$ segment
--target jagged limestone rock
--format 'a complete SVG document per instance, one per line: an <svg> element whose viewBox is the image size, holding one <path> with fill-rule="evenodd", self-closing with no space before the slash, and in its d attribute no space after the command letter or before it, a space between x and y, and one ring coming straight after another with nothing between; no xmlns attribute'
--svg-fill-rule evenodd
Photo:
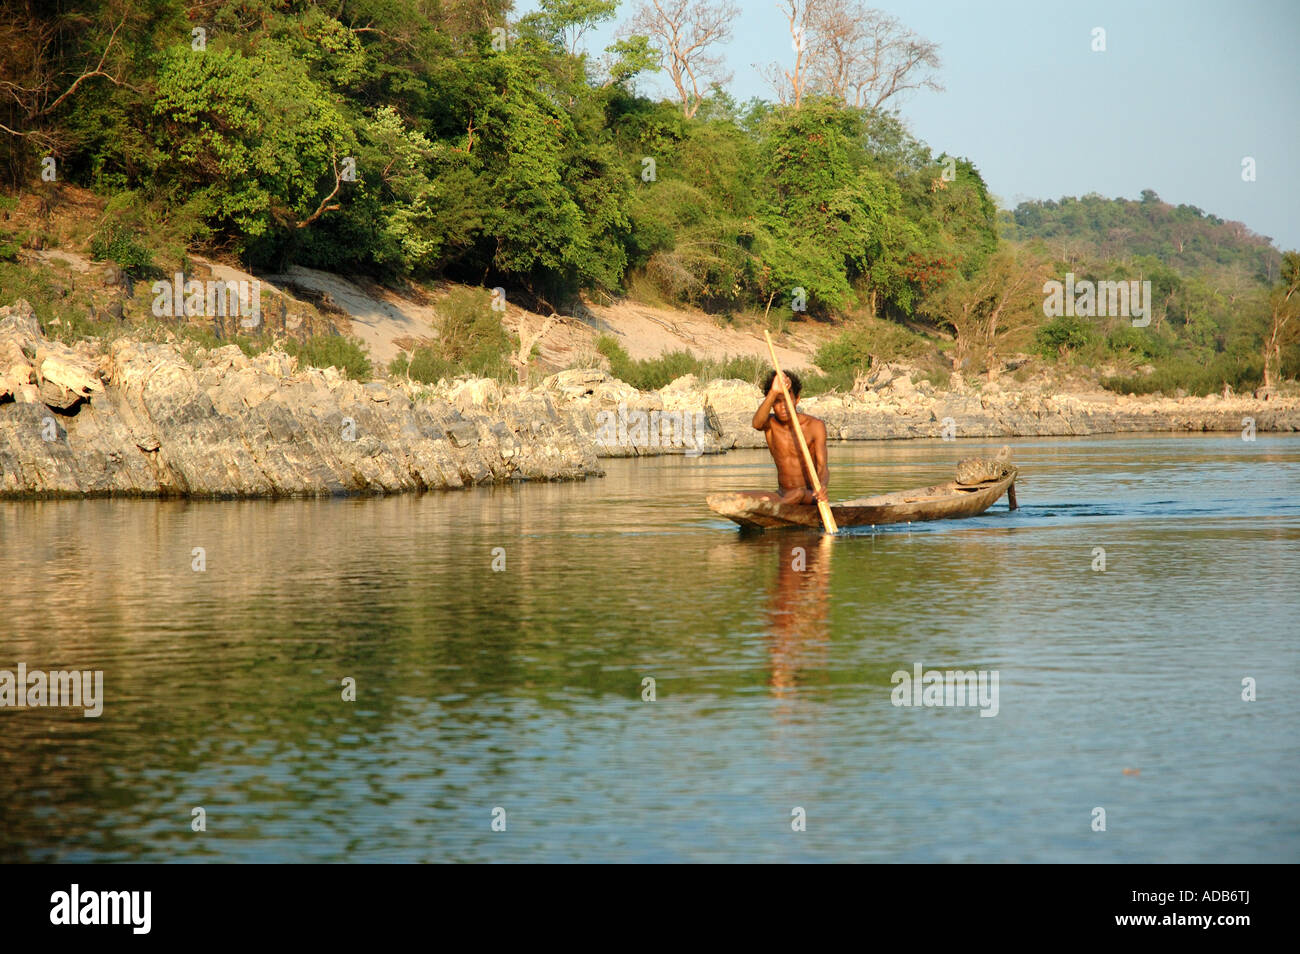
<svg viewBox="0 0 1300 954"><path fill-rule="evenodd" d="M419 490L516 479L569 479L601 474L593 449L545 396L524 391L503 395L496 409L455 404L381 381L359 384L335 369L295 369L293 359L275 350L249 360L235 345L198 353L193 367L171 344L117 338L103 355L45 340L28 306L0 309L0 355L22 365L17 374L3 373L10 390L0 401L0 495L179 494L194 496L278 496ZM31 361L40 353L48 373L37 387Z"/></svg>

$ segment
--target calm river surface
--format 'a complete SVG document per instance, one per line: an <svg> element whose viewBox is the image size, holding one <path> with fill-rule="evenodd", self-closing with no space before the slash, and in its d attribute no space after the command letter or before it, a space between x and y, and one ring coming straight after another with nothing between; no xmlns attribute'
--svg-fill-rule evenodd
<svg viewBox="0 0 1300 954"><path fill-rule="evenodd" d="M706 492L772 485L766 452L608 462L605 479L376 499L260 502L0 501L0 670L102 669L105 701L99 719L70 708L0 708L0 861L1124 861L1300 861L1300 437L1262 434L1252 443L1234 435L1014 440L1021 510L1009 513L1004 499L982 518L857 533L829 541L799 530L744 538L703 506ZM948 480L957 457L995 451L1000 441L832 444L832 497L843 498ZM893 706L891 675L916 666L998 672L998 709ZM342 700L343 678L355 679L356 701ZM192 831L194 808L205 809L206 831ZM1242 701L1244 679L1255 679L1256 701ZM494 548L504 548L504 571L493 572Z"/></svg>

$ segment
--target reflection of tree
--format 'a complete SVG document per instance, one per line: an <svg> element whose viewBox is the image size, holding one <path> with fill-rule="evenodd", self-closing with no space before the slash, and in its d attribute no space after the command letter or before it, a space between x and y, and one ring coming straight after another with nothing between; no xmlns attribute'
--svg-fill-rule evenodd
<svg viewBox="0 0 1300 954"><path fill-rule="evenodd" d="M0 589L16 638L4 635L8 671L24 660L33 668L104 670L105 708L101 719L84 719L79 709L0 710L0 862L60 860L77 851L120 860L173 849L179 854L202 854L204 843L189 839L189 807L202 803L214 812L240 805L238 828L227 818L225 832L247 842L288 806L356 804L356 777L336 766L367 763L348 750L387 746L396 733L417 725L434 753L471 745L486 730L508 735L515 719L511 706L477 707L478 696L537 680L563 687L569 672L563 634L568 607L532 568L533 559L554 559L554 549L522 546L520 536L568 529L553 503L569 487L543 484L526 495L508 486L474 493L341 501L63 501L11 505L0 511ZM507 774L516 756L504 747L475 755L482 777ZM345 844L351 833L341 821L314 844ZM134 828L133 805L160 823L147 835ZM388 799L387 779L372 771L367 797ZM358 702L341 701L340 678L357 680ZM507 547L507 573L490 569L494 546ZM195 546L206 548L206 570L191 568ZM128 817L121 830L105 822Z"/></svg>
<svg viewBox="0 0 1300 954"><path fill-rule="evenodd" d="M780 562L768 603L768 614L770 626L769 651L772 665L770 683L779 698L795 688L801 669L824 669L825 651L829 641L830 553L834 538L819 533L784 537L778 550Z"/></svg>

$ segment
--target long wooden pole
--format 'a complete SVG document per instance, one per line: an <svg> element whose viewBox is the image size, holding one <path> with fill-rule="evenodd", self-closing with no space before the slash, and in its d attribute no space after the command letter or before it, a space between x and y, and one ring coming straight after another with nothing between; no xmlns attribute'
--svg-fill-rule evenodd
<svg viewBox="0 0 1300 954"><path fill-rule="evenodd" d="M796 438L811 478L814 492L820 492L821 486L812 456L802 431L794 401L785 382L784 376L779 364L770 334L765 328L764 333L769 350L775 374L791 417ZM828 502L818 499L817 504L826 532L834 534L839 532Z"/></svg>

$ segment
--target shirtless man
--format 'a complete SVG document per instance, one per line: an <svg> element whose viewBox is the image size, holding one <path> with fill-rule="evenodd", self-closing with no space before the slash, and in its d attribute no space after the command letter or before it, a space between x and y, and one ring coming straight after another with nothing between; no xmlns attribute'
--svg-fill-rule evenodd
<svg viewBox="0 0 1300 954"><path fill-rule="evenodd" d="M791 415L774 372L769 372L764 384L767 395L753 416L752 427L765 433L766 442L777 468L779 489L777 493L761 493L754 496L785 504L813 504L818 500L827 500L828 469L826 428L823 422L805 414L799 414L799 421L816 469L821 488L816 494L811 488L812 480L809 475L794 432ZM787 372L784 376L792 398L797 406L801 389L801 382L796 374Z"/></svg>

